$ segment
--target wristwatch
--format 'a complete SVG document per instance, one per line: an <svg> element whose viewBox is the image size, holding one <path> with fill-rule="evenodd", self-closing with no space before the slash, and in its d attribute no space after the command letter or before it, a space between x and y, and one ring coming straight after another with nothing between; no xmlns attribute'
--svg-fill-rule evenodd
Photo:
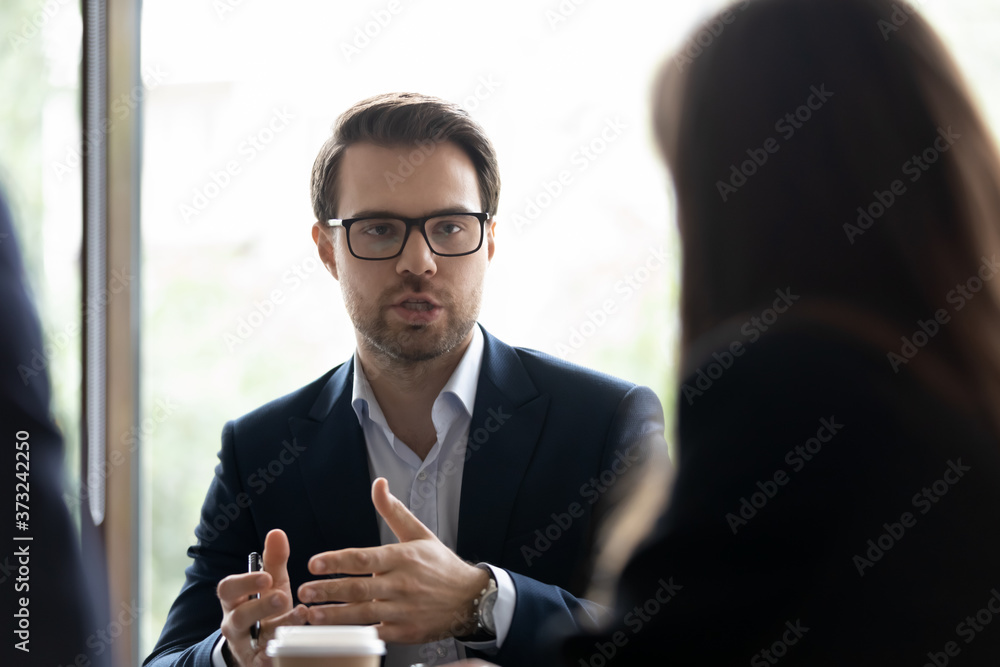
<svg viewBox="0 0 1000 667"><path fill-rule="evenodd" d="M473 603L473 619L475 626L472 636L467 638L474 641L481 636L485 636L482 640L496 638L496 626L493 613L498 594L498 587L492 571L489 567L481 563L476 566L486 571L489 575L489 580Z"/></svg>

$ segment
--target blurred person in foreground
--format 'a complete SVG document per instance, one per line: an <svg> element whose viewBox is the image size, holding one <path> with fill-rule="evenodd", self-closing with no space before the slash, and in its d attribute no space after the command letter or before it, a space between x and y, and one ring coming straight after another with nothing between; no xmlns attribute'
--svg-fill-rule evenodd
<svg viewBox="0 0 1000 667"><path fill-rule="evenodd" d="M48 373L33 366L33 360L44 349L41 325L25 279L24 268L5 197L0 193L0 416L5 453L4 483L0 486L10 514L5 518L4 543L0 550L0 614L5 644L0 649L0 664L38 667L107 665L110 659L109 618L104 608L107 594L100 589L105 580L98 564L100 556L87 551L88 560L82 561L78 537L64 499L64 442L50 412L51 394Z"/></svg>
<svg viewBox="0 0 1000 667"><path fill-rule="evenodd" d="M361 101L343 114L313 165L313 237L324 265L339 284L358 339L355 355L310 384L226 425L215 479L208 490L184 587L174 604L148 665L266 665L265 645L280 624L376 624L387 648L386 667L442 663L481 653L508 665L548 665L557 626L573 627L575 614L598 615L604 610L582 597L592 570L598 530L650 456L664 451L662 409L653 391L529 350L510 347L489 334L477 322L486 274L493 257L500 182L496 154L485 132L464 110L441 99L415 94L387 94ZM264 574L246 574L247 553L263 550ZM255 641L249 627L259 619L261 632Z"/></svg>
<svg viewBox="0 0 1000 667"><path fill-rule="evenodd" d="M707 24L725 27L695 58L685 51L665 65L655 95L655 129L674 178L683 248L682 331L683 374L679 392L678 474L667 509L623 570L614 625L567 643L567 665L1000 665L1000 276L1000 161L993 139L947 51L922 17L905 4L883 0L752 0Z"/></svg>

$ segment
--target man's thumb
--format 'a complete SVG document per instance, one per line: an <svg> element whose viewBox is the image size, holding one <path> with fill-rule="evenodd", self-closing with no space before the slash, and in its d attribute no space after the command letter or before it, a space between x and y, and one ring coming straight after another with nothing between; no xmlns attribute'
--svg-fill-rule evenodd
<svg viewBox="0 0 1000 667"><path fill-rule="evenodd" d="M433 533L408 510L405 505L391 494L388 487L388 482L383 478L377 478L372 487L372 500L377 511L384 519L391 530L401 542L405 542L418 539L436 539Z"/></svg>
<svg viewBox="0 0 1000 667"><path fill-rule="evenodd" d="M274 587L287 586L289 582L287 570L287 563L290 553L289 541L285 533L279 529L270 530L265 539L265 546L263 554L264 569L271 575Z"/></svg>

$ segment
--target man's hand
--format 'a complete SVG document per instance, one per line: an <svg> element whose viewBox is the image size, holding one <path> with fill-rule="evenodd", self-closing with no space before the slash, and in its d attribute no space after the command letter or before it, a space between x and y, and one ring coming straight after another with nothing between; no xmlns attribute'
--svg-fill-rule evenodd
<svg viewBox="0 0 1000 667"><path fill-rule="evenodd" d="M305 602L341 602L309 608L310 624L379 624L379 635L385 641L414 644L440 640L452 636L460 636L471 631L472 604L489 579L488 573L465 562L449 549L398 500L389 493L387 481L380 477L372 485L372 498L376 509L399 540L399 544L368 548L354 548L317 554L310 559L309 568L313 574L330 574L373 575L369 577L350 577L309 582L299 587L299 598Z"/></svg>
<svg viewBox="0 0 1000 667"><path fill-rule="evenodd" d="M270 662L264 651L268 640L274 637L274 629L281 625L303 625L309 616L303 604L292 610L292 599L287 571L287 562L290 551L287 537L282 530L272 530L266 536L263 556L264 572L230 575L219 583L217 591L224 613L221 631L227 643L223 650L228 662L244 667L269 666ZM258 620L262 621L257 650L252 649L250 638L250 627ZM250 596L258 593L261 598L250 600Z"/></svg>

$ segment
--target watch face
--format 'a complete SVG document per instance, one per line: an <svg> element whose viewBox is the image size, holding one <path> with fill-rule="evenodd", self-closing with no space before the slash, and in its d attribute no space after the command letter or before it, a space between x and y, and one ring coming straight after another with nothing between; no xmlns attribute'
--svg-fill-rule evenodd
<svg viewBox="0 0 1000 667"><path fill-rule="evenodd" d="M491 591L485 598L482 603L481 620L483 627L490 633L495 635L494 605L496 601L497 595L497 591Z"/></svg>

